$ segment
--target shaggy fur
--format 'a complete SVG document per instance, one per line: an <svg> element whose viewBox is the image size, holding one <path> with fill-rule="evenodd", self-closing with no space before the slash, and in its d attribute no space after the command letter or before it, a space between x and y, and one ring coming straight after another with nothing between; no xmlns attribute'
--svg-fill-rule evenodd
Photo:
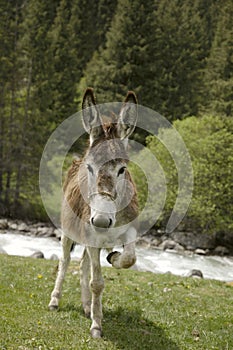
<svg viewBox="0 0 233 350"><path fill-rule="evenodd" d="M82 300L84 312L92 320L91 331L92 336L96 338L100 337L102 333L102 309L101 300L104 284L101 272L100 259L100 253L101 247L95 246L92 242L99 242L100 237L108 237L108 228L106 222L114 226L116 234L123 237L124 249L122 253L112 251L107 258L108 262L117 268L128 268L136 262L135 251L135 242L137 231L138 206L136 188L129 173L126 168L128 161L125 141L134 128L130 124L130 128L124 123L130 108L126 103L132 101L136 105L136 97L132 92L128 93L119 118L113 117L111 121L104 122L100 119L92 90L88 89L84 97L83 108L92 108L88 114L88 109L83 112L83 123L86 130L90 132L90 143L83 158L79 160L74 160L69 170L63 186L64 197L62 208L61 220L63 232L62 241L62 257L59 263L59 267L55 285L48 308L52 310L57 308L61 296L62 286L70 259L70 250L74 241L86 246L83 253L80 266L80 277ZM100 208L100 212L92 209L91 202L98 196L97 204L102 202L111 208L117 208L112 212L107 213ZM125 181L120 193L116 188L116 184L119 177ZM98 220L103 220L104 228L94 225ZM90 178L95 173L95 177L90 183ZM122 226L124 230L121 234ZM94 190L90 191L93 186Z"/></svg>

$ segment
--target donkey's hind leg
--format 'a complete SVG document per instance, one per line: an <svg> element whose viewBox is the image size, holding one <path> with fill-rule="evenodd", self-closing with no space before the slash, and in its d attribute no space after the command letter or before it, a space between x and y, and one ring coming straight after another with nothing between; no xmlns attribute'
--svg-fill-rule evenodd
<svg viewBox="0 0 233 350"><path fill-rule="evenodd" d="M80 276L81 294L82 304L86 317L90 317L91 311L91 294L89 285L90 265L90 259L86 248L85 248L81 259L80 270Z"/></svg>
<svg viewBox="0 0 233 350"><path fill-rule="evenodd" d="M54 289L52 293L51 294L51 299L49 304L49 308L50 310L54 310L58 308L59 300L61 298L62 290L62 286L65 276L70 260L70 253L73 242L72 240L67 237L63 235L61 240L62 246L62 256L59 262L59 264L57 276Z"/></svg>

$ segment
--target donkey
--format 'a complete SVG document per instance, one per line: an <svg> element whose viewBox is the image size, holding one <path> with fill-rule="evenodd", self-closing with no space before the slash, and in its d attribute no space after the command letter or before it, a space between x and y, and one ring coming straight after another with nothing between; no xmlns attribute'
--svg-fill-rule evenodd
<svg viewBox="0 0 233 350"><path fill-rule="evenodd" d="M70 260L70 252L74 241L84 245L84 250L80 264L80 279L82 303L85 315L91 318L92 322L90 330L93 338L100 338L102 334L102 309L101 298L104 287L104 281L101 273L100 252L102 248L108 248L109 254L106 260L116 268L129 268L136 262L135 249L135 240L137 235L138 225L137 219L138 213L138 207L136 189L127 168L128 161L127 150L127 140L134 130L137 119L137 100L134 92L129 91L123 103L118 118L114 114L109 121L104 121L95 102L93 89L88 88L84 95L82 105L82 120L84 128L89 134L89 145L83 158L79 160L74 160L65 179L63 190L64 196L62 206L61 221L63 234L61 239L62 247L62 256L60 260L55 285L49 305L50 310L57 309L67 268ZM113 246L120 243L123 247L122 253L112 250Z"/></svg>

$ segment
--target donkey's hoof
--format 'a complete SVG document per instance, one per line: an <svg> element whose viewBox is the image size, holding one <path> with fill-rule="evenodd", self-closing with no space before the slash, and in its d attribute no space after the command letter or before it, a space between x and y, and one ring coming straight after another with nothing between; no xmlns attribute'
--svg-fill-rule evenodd
<svg viewBox="0 0 233 350"><path fill-rule="evenodd" d="M99 328L92 328L91 330L91 334L92 338L97 339L102 337L102 330Z"/></svg>
<svg viewBox="0 0 233 350"><path fill-rule="evenodd" d="M48 307L50 311L54 311L58 310L58 306L56 305L49 305Z"/></svg>
<svg viewBox="0 0 233 350"><path fill-rule="evenodd" d="M50 311L53 311L58 309L59 300L60 299L54 296L53 295L48 306Z"/></svg>
<svg viewBox="0 0 233 350"><path fill-rule="evenodd" d="M121 255L121 253L117 251L114 251L112 252L108 255L106 259L107 259L107 261L111 264L113 264L113 260L114 260Z"/></svg>
<svg viewBox="0 0 233 350"><path fill-rule="evenodd" d="M91 316L91 310L89 306L87 306L83 307L84 312L85 316L85 317L90 318Z"/></svg>
<svg viewBox="0 0 233 350"><path fill-rule="evenodd" d="M54 311L58 309L58 304L56 300L51 300L48 306L48 307L50 311Z"/></svg>

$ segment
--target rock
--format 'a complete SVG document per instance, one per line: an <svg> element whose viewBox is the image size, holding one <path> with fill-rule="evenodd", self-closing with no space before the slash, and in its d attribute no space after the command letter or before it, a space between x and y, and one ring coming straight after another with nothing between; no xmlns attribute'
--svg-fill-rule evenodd
<svg viewBox="0 0 233 350"><path fill-rule="evenodd" d="M56 234L54 232L54 228L53 227L49 227L48 230L49 237L56 237Z"/></svg>
<svg viewBox="0 0 233 350"><path fill-rule="evenodd" d="M35 252L31 255L29 256L32 258L40 259L44 259L44 255L41 251L37 251Z"/></svg>
<svg viewBox="0 0 233 350"><path fill-rule="evenodd" d="M34 228L38 228L47 226L47 224L42 222L38 222L32 225Z"/></svg>
<svg viewBox="0 0 233 350"><path fill-rule="evenodd" d="M57 228L55 230L54 228L54 232L55 238L56 236L59 240L61 238L62 234L62 230Z"/></svg>
<svg viewBox="0 0 233 350"><path fill-rule="evenodd" d="M22 231L26 232L30 231L29 227L24 223L20 223L17 228L18 231Z"/></svg>
<svg viewBox="0 0 233 350"><path fill-rule="evenodd" d="M8 223L7 219L0 219L0 230L4 230L8 228Z"/></svg>
<svg viewBox="0 0 233 350"><path fill-rule="evenodd" d="M30 231L27 232L27 235L33 237L35 237L37 234L37 229L33 227L30 227Z"/></svg>
<svg viewBox="0 0 233 350"><path fill-rule="evenodd" d="M230 232L226 233L220 232L215 234L216 243L216 247L219 246L223 246L227 248L231 251L233 252L233 232L229 233Z"/></svg>
<svg viewBox="0 0 233 350"><path fill-rule="evenodd" d="M203 278L203 274L201 270L196 269L192 269L187 275L187 277L202 278Z"/></svg>
<svg viewBox="0 0 233 350"><path fill-rule="evenodd" d="M175 241L171 240L166 240L160 244L159 247L164 250L168 250L167 249L171 250L175 249L175 248L177 244Z"/></svg>
<svg viewBox="0 0 233 350"><path fill-rule="evenodd" d="M186 250L189 251L193 252L195 249L195 247L191 245L187 245L189 246L186 246Z"/></svg>
<svg viewBox="0 0 233 350"><path fill-rule="evenodd" d="M203 249L197 248L199 249L195 249L194 253L200 255L206 255L206 251Z"/></svg>
<svg viewBox="0 0 233 350"><path fill-rule="evenodd" d="M154 238L151 242L151 248L158 247L161 243L162 242L160 238Z"/></svg>
<svg viewBox="0 0 233 350"><path fill-rule="evenodd" d="M222 256L230 254L229 253L229 249L227 247L223 246L217 246L214 250L213 252L214 254Z"/></svg>
<svg viewBox="0 0 233 350"><path fill-rule="evenodd" d="M149 248L150 246L150 242L149 238L145 237L139 237L137 241L137 246L141 248Z"/></svg>
<svg viewBox="0 0 233 350"><path fill-rule="evenodd" d="M170 238L174 240L176 242L180 244L189 250L194 250L199 248L202 249L208 249L213 250L216 246L216 236L214 235L206 234L202 234L190 232L186 232L176 231L171 233Z"/></svg>
<svg viewBox="0 0 233 350"><path fill-rule="evenodd" d="M18 229L18 225L17 224L13 222L12 224L10 221L9 226L9 228L13 230L17 230Z"/></svg>
<svg viewBox="0 0 233 350"><path fill-rule="evenodd" d="M36 236L41 237L49 237L54 236L54 229L50 227L39 227L37 230Z"/></svg>
<svg viewBox="0 0 233 350"><path fill-rule="evenodd" d="M176 243L176 245L174 249L178 252L184 252L185 250L185 248L181 245L178 243Z"/></svg>
<svg viewBox="0 0 233 350"><path fill-rule="evenodd" d="M52 254L50 258L50 260L59 260L58 256L56 254Z"/></svg>

